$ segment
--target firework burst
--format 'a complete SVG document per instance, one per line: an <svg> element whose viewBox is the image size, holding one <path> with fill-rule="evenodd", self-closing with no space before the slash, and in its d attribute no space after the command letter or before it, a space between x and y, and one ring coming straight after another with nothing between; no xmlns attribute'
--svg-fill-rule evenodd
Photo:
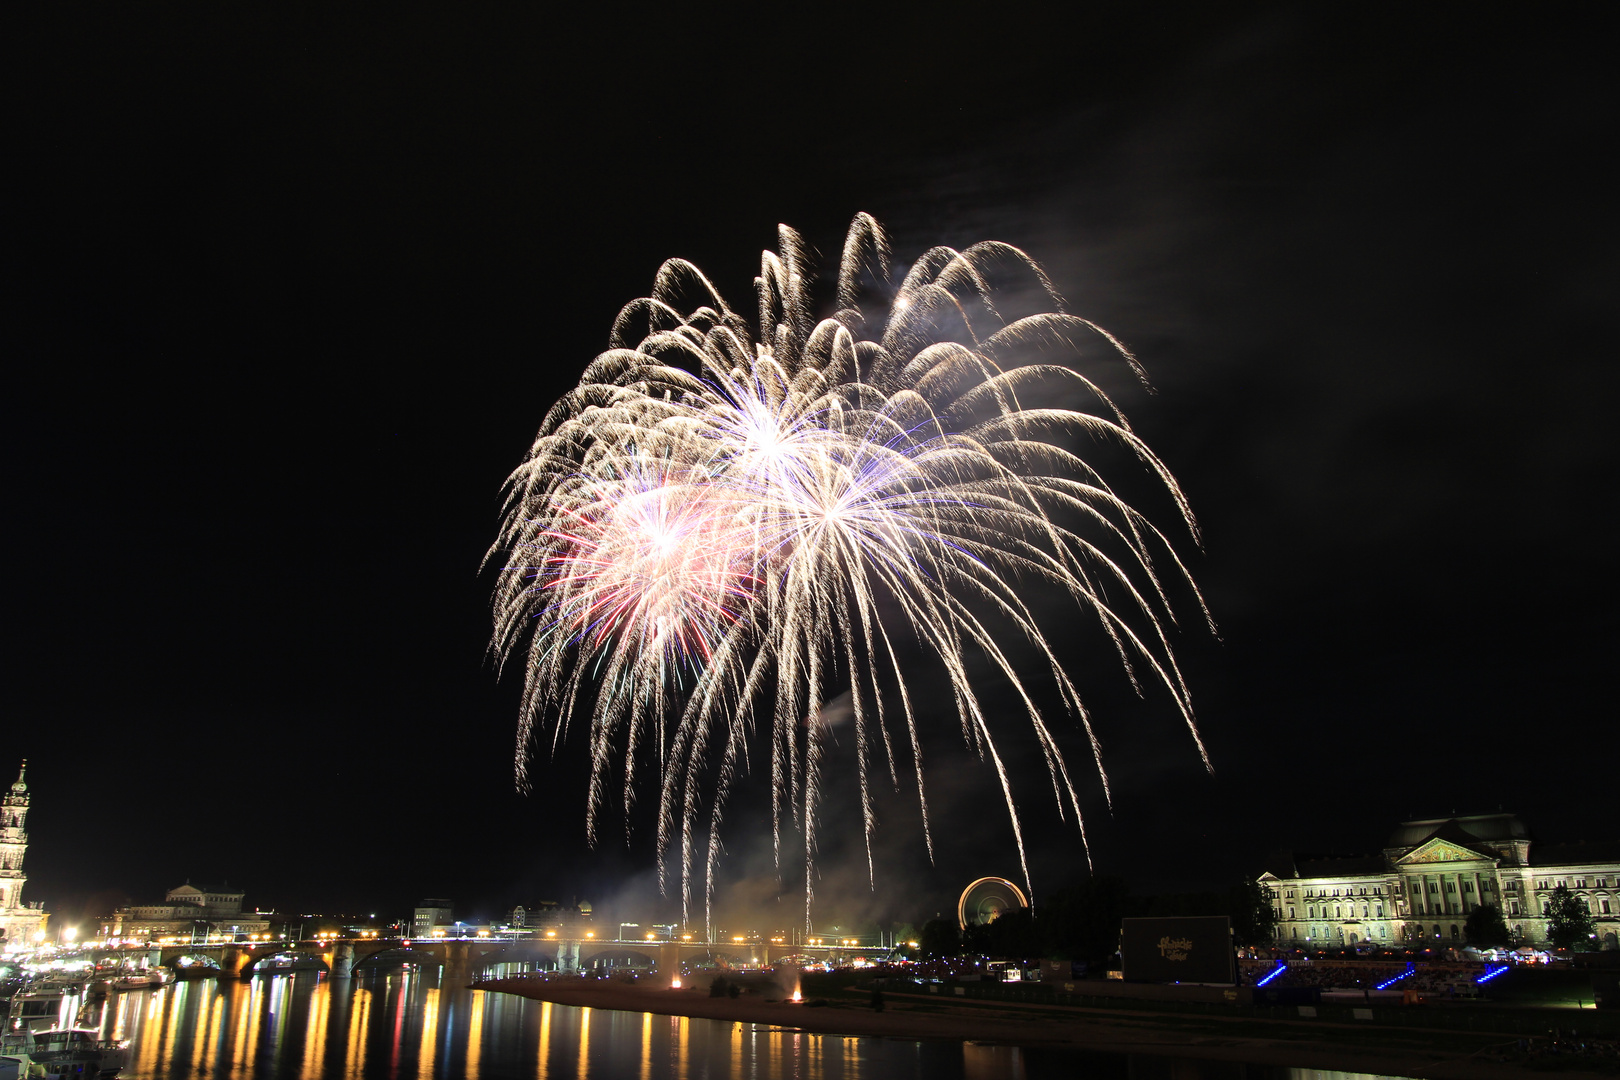
<svg viewBox="0 0 1620 1080"><path fill-rule="evenodd" d="M1208 765L1166 629L1174 620L1164 568L1210 617L1171 543L1068 445L1079 435L1125 448L1167 491L1194 540L1197 526L1176 481L1098 386L1072 366L1026 360L1059 348L1079 358L1098 347L1142 374L1130 352L1094 324L1069 314L1042 271L1025 253L1000 243L928 251L893 288L883 230L863 213L847 235L832 318L814 321L802 240L782 226L779 251L762 257L757 334L693 265L676 259L661 267L651 295L627 305L614 323L609 346L548 414L526 460L509 478L503 527L489 557L501 562L492 647L503 663L522 657L526 671L515 767L522 785L538 730L548 729L554 749L576 720L587 724L591 762L586 831L594 843L615 766L622 766L624 806L632 804L638 767L657 767L660 882L678 861L683 915L689 915L698 864L711 897L725 801L757 738L768 744L777 863L788 822L803 835L808 920L825 728L819 713L830 694L849 694L869 869L872 874L873 786L912 773L932 854L919 719L901 660L907 643L938 655L965 741L995 769L1024 864L1021 823L997 741L1005 711L985 709L969 671L984 662L1009 684L1045 758L1059 813L1085 829L1069 764L1003 639L1017 638L1086 734L1105 794L1109 788L1091 719L1068 669L1023 598L1033 583L1070 598L1102 628L1133 685L1152 680L1166 689ZM1049 301L1050 311L1009 321L1001 316L990 280L1009 269L1026 275ZM868 338L861 283L892 293L886 321ZM1077 391L1096 404L1094 411L1025 404Z"/></svg>

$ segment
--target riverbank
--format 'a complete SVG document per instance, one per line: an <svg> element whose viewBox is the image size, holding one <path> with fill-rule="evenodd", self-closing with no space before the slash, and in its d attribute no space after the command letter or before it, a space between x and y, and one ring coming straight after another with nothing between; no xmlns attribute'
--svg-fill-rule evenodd
<svg viewBox="0 0 1620 1080"><path fill-rule="evenodd" d="M475 989L507 993L568 1006L692 1017L832 1035L880 1038L944 1040L1070 1047L1077 1050L1136 1055L1162 1055L1442 1080L1519 1080L1537 1070L1498 1057L1514 1041L1497 1035L1290 1020L1168 1015L1135 1010L945 1000L920 994L886 993L884 1011L873 1011L868 994L853 990L830 993L816 1003L795 1004L747 994L738 998L710 998L704 989L679 990L595 979L518 979L481 981ZM1559 1068L1560 1076L1616 1076L1593 1068Z"/></svg>

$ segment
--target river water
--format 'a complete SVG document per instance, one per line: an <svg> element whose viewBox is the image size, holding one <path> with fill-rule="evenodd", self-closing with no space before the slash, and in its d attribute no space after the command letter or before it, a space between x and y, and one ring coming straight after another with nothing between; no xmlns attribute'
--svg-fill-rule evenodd
<svg viewBox="0 0 1620 1080"><path fill-rule="evenodd" d="M481 1080L690 1080L1038 1080L1048 1076L1094 1080L1352 1080L1365 1074L1331 1073L1132 1055L1091 1054L1043 1048L822 1035L738 1023L560 1006L503 994L440 986L437 972L405 971L334 981L314 972L255 977L250 981L186 980L155 989L110 994L99 1018L104 1036L131 1040L128 1078L213 1077L261 1080L327 1080L331 1078Z"/></svg>

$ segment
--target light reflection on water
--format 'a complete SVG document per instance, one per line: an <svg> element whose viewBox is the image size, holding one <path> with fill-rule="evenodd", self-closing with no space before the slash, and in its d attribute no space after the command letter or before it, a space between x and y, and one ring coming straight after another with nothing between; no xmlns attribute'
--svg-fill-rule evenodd
<svg viewBox="0 0 1620 1080"><path fill-rule="evenodd" d="M1271 1080L1357 1080L1365 1074L1311 1072L1157 1057L1087 1054L1055 1049L819 1035L747 1024L558 1006L507 995L440 986L436 972L407 971L334 982L314 972L261 976L246 982L189 979L156 989L110 994L100 1019L105 1035L132 1039L129 1079L189 1076L286 1080L451 1078L471 1080L680 1079L698 1075L714 1080L1038 1080L1049 1075L1104 1080L1206 1080L1235 1076Z"/></svg>

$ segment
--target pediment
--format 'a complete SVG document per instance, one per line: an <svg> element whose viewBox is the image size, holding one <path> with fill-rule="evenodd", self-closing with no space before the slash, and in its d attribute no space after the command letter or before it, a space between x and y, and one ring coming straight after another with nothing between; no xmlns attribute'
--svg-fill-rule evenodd
<svg viewBox="0 0 1620 1080"><path fill-rule="evenodd" d="M1398 865L1425 864L1447 862L1495 862L1490 858L1470 849L1443 839L1435 838L1423 844L1396 860Z"/></svg>

